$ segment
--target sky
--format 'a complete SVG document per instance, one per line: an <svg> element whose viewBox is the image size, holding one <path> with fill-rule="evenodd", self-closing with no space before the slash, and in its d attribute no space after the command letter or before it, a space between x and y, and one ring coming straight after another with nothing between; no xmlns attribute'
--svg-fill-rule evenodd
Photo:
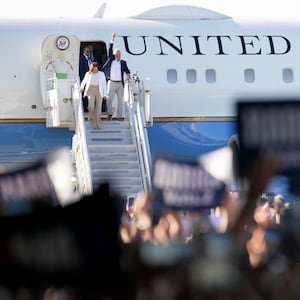
<svg viewBox="0 0 300 300"><path fill-rule="evenodd" d="M56 18L60 17L67 18L79 18L92 17L102 3L106 2L106 8L103 18L112 18L125 17L135 15L158 6L172 4L181 4L199 6L207 9L214 10L238 20L242 20L291 21L295 21L300 20L299 5L299 0L205 0L119 0L52 0L48 1L38 0L10 0L5 2L1 7L0 14L0 18L24 18L51 17Z"/></svg>

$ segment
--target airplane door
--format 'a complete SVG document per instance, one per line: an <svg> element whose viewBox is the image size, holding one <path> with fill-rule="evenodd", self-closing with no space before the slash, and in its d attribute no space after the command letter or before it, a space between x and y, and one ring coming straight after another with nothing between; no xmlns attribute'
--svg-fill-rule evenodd
<svg viewBox="0 0 300 300"><path fill-rule="evenodd" d="M65 127L73 125L74 121L72 102L72 87L79 79L78 71L79 67L80 42L76 36L56 35L49 35L42 41L41 52L40 77L40 83L43 105L46 111L46 127Z"/></svg>

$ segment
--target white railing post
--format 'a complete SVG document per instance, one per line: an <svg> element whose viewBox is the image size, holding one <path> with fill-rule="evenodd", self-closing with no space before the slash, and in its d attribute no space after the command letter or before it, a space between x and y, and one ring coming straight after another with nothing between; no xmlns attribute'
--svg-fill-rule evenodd
<svg viewBox="0 0 300 300"><path fill-rule="evenodd" d="M82 104L81 94L79 90L80 88L79 82L77 79L75 83L74 83L72 95L73 101L72 100L75 122L75 133L74 142L75 142L74 149L75 153L73 153L74 158L76 162L76 167L77 183L80 194L92 194L93 192L91 173L90 162L86 140L84 121L84 114Z"/></svg>
<svg viewBox="0 0 300 300"><path fill-rule="evenodd" d="M126 82L126 87L128 98L128 104L130 121L133 125L131 126L136 143L143 184L143 189L146 191L151 189L151 157L149 144L148 137L146 129L147 122L145 118L145 114L144 109L143 100L141 96L141 91L144 95L144 90L140 88L140 80L136 74L132 76L132 80ZM148 91L150 95L150 88ZM149 99L150 102L150 96Z"/></svg>

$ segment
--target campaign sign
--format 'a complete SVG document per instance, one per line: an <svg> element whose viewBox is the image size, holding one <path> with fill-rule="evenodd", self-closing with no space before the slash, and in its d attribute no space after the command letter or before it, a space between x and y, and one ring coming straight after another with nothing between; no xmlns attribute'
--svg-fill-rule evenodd
<svg viewBox="0 0 300 300"><path fill-rule="evenodd" d="M238 126L240 146L240 176L244 177L251 168L254 162L259 159L273 162L279 174L300 168L300 99L296 100L278 100L274 99L267 101L244 101L238 102Z"/></svg>
<svg viewBox="0 0 300 300"><path fill-rule="evenodd" d="M6 215L18 213L31 212L34 207L41 206L54 206L62 204L68 200L70 201L75 199L75 196L71 182L72 167L70 157L66 148L61 148L49 154L42 159L33 163L29 166L24 167L10 172L6 172L0 175L0 215Z"/></svg>
<svg viewBox="0 0 300 300"><path fill-rule="evenodd" d="M176 157L166 156L158 156L154 158L153 169L152 184L154 195L154 201L162 205L162 207L166 207L177 210L199 210L219 206L225 195L225 184L214 177L204 169L204 167L195 160L187 159L180 159Z"/></svg>

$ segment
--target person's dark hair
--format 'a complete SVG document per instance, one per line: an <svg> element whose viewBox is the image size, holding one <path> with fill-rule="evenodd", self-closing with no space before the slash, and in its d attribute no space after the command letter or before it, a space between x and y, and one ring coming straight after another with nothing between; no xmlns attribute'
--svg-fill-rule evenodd
<svg viewBox="0 0 300 300"><path fill-rule="evenodd" d="M98 67L98 63L97 62L93 62L90 64L89 71L90 72L92 72L95 67Z"/></svg>

